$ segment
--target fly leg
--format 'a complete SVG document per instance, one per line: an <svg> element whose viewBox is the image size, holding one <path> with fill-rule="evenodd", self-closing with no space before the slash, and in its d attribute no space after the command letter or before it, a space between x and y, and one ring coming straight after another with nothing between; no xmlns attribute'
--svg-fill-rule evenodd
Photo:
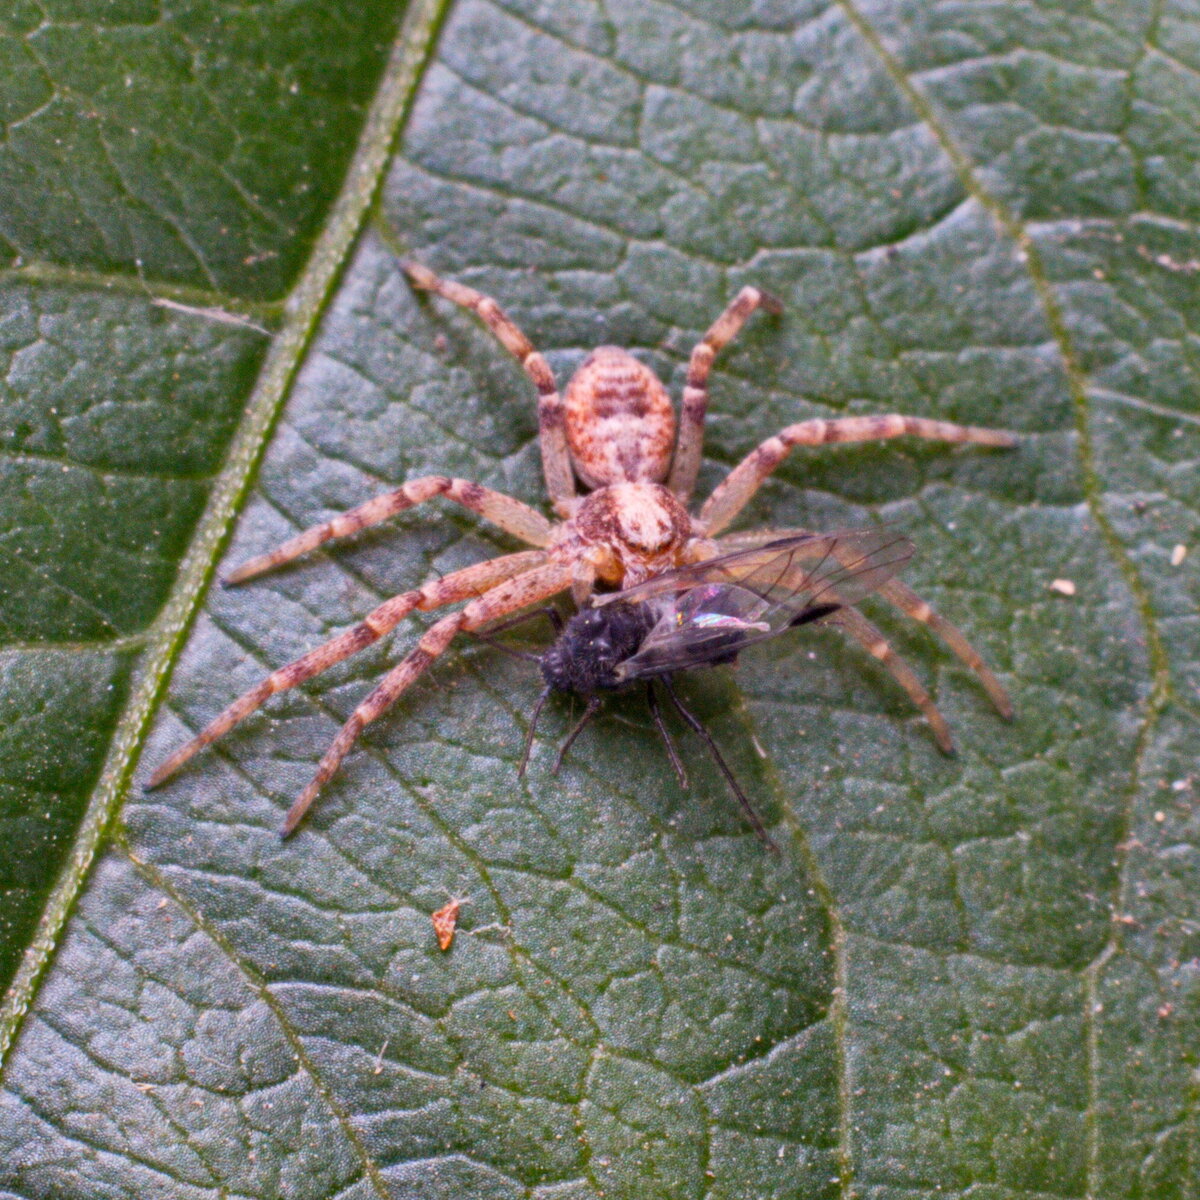
<svg viewBox="0 0 1200 1200"><path fill-rule="evenodd" d="M778 847L769 835L746 795L738 783L711 735L698 719L681 702L668 676L663 676L662 681L668 696L675 708L688 725L705 743L743 810L754 831L765 846L778 853Z"/></svg>
<svg viewBox="0 0 1200 1200"><path fill-rule="evenodd" d="M663 742L681 788L685 789L689 786L686 773L673 741L665 724L653 685L653 680L647 680L646 694L649 709L656 728Z"/></svg>

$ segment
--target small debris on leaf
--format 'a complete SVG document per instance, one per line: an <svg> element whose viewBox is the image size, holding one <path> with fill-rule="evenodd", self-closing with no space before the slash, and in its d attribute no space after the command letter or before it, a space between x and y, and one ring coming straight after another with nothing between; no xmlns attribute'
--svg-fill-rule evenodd
<svg viewBox="0 0 1200 1200"><path fill-rule="evenodd" d="M1072 580L1059 578L1052 581L1049 586L1050 590L1065 596L1073 596L1077 593L1075 584Z"/></svg>
<svg viewBox="0 0 1200 1200"><path fill-rule="evenodd" d="M1175 545L1172 551L1170 562L1171 566L1176 567L1180 566L1188 554L1188 547L1181 543Z"/></svg>
<svg viewBox="0 0 1200 1200"><path fill-rule="evenodd" d="M439 947L443 951L448 951L453 943L461 903L459 899L453 897L446 905L433 913L431 919Z"/></svg>

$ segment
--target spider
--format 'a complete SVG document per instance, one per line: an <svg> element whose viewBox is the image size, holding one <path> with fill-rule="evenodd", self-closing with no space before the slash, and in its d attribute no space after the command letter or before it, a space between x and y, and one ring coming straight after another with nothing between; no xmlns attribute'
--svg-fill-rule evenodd
<svg viewBox="0 0 1200 1200"><path fill-rule="evenodd" d="M430 611L466 600L466 605L436 621L353 712L320 760L316 774L288 811L280 835L290 835L365 727L386 712L459 634L474 631L567 590L581 606L595 589L612 590L633 586L668 570L803 531L778 529L720 536L793 447L864 441L908 435L944 442L1011 448L1017 441L1011 433L898 414L802 420L763 442L727 475L694 515L688 511L700 463L710 370L715 357L758 309L778 314L782 303L756 286L743 287L691 351L678 426L670 396L654 373L624 349L603 345L586 356L561 396L546 360L494 300L461 283L443 279L421 264L401 263L411 283L475 313L526 372L537 391L540 455L555 522L522 502L479 484L436 474L418 478L315 527L233 569L222 582L237 585L334 539L351 534L440 495L455 501L532 547L464 568L386 600L355 626L268 675L160 764L146 786L157 787L194 755L259 708L270 696L300 684L383 637L415 610ZM890 647L879 630L851 606L832 618L887 668L926 718L942 751L954 752L949 726L910 667ZM929 626L975 674L1001 714L1010 718L1013 709L1004 689L961 632L898 580L888 579L878 591L907 615Z"/></svg>

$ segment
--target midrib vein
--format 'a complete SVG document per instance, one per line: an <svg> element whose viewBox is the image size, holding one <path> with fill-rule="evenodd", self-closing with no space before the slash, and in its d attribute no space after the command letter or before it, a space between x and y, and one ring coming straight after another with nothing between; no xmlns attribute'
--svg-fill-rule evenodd
<svg viewBox="0 0 1200 1200"><path fill-rule="evenodd" d="M147 633L148 647L70 856L43 913L39 926L0 1010L0 1081L9 1050L14 1044L101 843L116 821L148 729L215 567L220 550L246 496L270 434L351 249L367 217L449 0L418 0L405 16L341 189L307 265L285 307L287 315L268 354L205 511L164 608ZM305 1055L298 1059L344 1130L377 1194L390 1194L343 1112ZM131 865L161 885L162 876L130 856ZM245 967L219 937L216 942L245 977ZM286 1036L295 1036L281 1020ZM80 283L76 276L62 282Z"/></svg>

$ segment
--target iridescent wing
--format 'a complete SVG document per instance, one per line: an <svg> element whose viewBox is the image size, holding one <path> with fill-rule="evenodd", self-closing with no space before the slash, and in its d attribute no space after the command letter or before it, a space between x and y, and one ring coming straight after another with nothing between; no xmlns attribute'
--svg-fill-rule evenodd
<svg viewBox="0 0 1200 1200"><path fill-rule="evenodd" d="M597 603L652 604L657 611L655 624L634 655L620 665L617 674L629 680L730 661L747 646L775 636L795 626L818 620L865 597L900 570L913 554L913 543L893 530L874 528L826 534L796 535L718 557L667 573L619 593L598 599Z"/></svg>

